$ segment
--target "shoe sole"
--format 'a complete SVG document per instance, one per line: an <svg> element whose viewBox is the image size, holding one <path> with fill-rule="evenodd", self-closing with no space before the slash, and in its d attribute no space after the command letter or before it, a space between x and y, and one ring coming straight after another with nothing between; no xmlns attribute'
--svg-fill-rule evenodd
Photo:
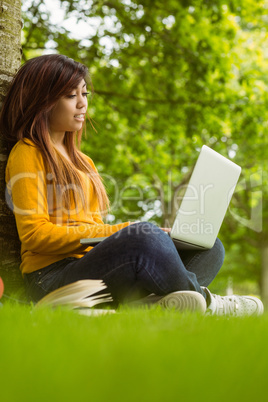
<svg viewBox="0 0 268 402"><path fill-rule="evenodd" d="M264 307L261 301L260 300L257 304L258 306L258 308L256 312L256 315L262 315L264 312Z"/></svg>
<svg viewBox="0 0 268 402"><path fill-rule="evenodd" d="M199 293L194 291L177 291L179 292L174 292L167 295L160 299L157 303L166 309L175 309L181 311L187 311L205 313L207 307L205 298Z"/></svg>
<svg viewBox="0 0 268 402"><path fill-rule="evenodd" d="M243 296L247 299L250 300L256 304L256 308L255 311L250 310L246 311L244 315L262 315L264 312L264 307L262 302L259 298L255 297L247 296Z"/></svg>

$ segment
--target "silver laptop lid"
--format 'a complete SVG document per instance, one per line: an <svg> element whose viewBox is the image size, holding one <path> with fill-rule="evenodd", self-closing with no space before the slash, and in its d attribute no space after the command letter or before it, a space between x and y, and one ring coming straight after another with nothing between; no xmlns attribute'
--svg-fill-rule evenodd
<svg viewBox="0 0 268 402"><path fill-rule="evenodd" d="M171 232L171 237L178 246L181 244L181 248L193 248L191 247L209 249L214 245L216 239L241 172L242 168L205 145L202 148L176 216Z"/></svg>

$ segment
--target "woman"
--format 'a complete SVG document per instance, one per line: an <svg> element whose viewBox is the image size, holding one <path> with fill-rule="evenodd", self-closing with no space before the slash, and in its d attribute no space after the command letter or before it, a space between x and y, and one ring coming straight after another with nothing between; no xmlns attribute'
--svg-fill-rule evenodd
<svg viewBox="0 0 268 402"><path fill-rule="evenodd" d="M185 308L215 314L259 314L264 310L260 299L243 296L222 297L211 294L207 288L218 272L224 260L224 249L218 238L212 250L198 252L185 251L178 253L172 241L165 231L150 223L124 223L116 225L104 224L101 215L108 209L109 201L100 177L91 159L79 151L75 144L79 144L87 110L87 87L90 83L87 68L65 56L52 54L31 59L22 66L12 82L3 106L0 121L0 128L8 146L11 150L6 169L7 192L11 198L8 202L13 210L21 243L21 270L31 298L35 302L53 290L81 279L103 279L116 304L138 299L153 294L158 296L157 300L163 307L171 304L181 310ZM80 238L91 237L109 237L93 248L80 244Z"/></svg>

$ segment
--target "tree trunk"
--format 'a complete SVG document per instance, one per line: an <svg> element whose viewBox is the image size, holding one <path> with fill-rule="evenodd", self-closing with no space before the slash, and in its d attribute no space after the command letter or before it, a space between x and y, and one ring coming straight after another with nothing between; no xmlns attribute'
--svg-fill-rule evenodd
<svg viewBox="0 0 268 402"><path fill-rule="evenodd" d="M20 246L13 214L8 208L5 202L5 170L8 153L0 133L0 275L3 279L5 286L5 293L13 292L20 287L22 280L19 269L20 259ZM21 58L21 0L0 0L0 110L1 108L5 94L13 76L20 66Z"/></svg>
<svg viewBox="0 0 268 402"><path fill-rule="evenodd" d="M268 307L268 243L264 243L262 246L261 255L262 259L261 260L262 265L261 270L261 297L265 307Z"/></svg>

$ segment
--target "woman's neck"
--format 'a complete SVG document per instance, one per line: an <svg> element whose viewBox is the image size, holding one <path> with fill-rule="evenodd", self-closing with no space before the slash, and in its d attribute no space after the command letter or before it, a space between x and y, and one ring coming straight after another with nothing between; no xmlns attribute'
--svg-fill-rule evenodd
<svg viewBox="0 0 268 402"><path fill-rule="evenodd" d="M51 141L54 147L54 148L70 162L71 162L71 160L68 154L66 147L64 143L65 133L52 133L54 134L50 134Z"/></svg>
<svg viewBox="0 0 268 402"><path fill-rule="evenodd" d="M57 133L49 133L51 140L54 146L64 146L64 144L65 132L59 132Z"/></svg>

